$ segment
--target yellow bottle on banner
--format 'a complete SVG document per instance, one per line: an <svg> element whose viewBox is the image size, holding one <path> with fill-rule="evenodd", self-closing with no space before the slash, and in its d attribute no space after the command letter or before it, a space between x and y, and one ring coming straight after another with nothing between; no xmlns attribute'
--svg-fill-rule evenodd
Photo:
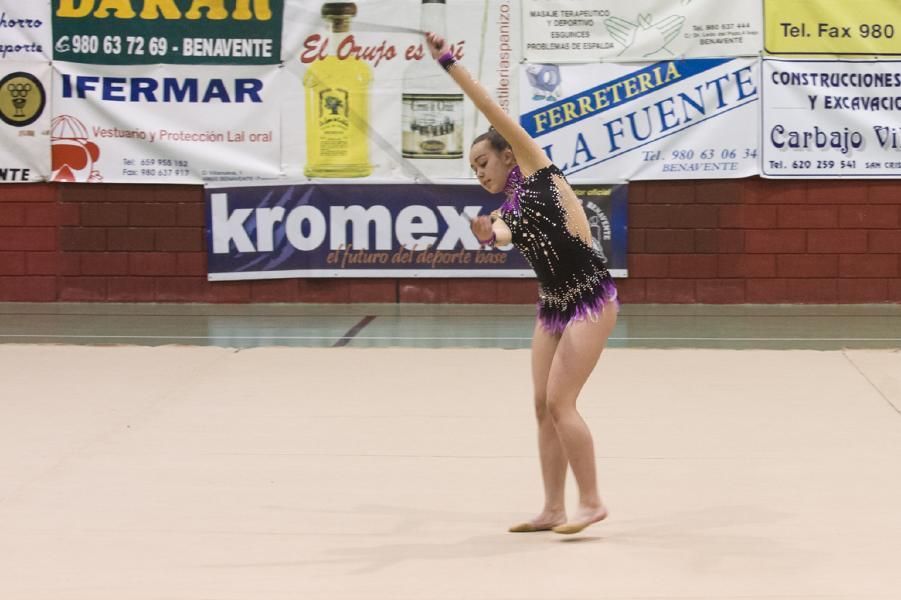
<svg viewBox="0 0 901 600"><path fill-rule="evenodd" d="M371 174L372 168L369 159L369 139L367 134L369 117L369 90L373 74L369 65L353 56L343 59L331 55L312 63L304 76L307 160L304 172L307 177L364 177ZM356 15L356 4L351 2L324 3L320 14L331 22L332 33L345 33L349 31L351 18Z"/></svg>

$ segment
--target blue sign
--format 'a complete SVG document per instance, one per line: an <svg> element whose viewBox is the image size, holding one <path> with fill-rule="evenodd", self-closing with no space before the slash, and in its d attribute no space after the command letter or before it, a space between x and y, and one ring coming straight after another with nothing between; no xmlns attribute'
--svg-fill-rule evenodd
<svg viewBox="0 0 901 600"><path fill-rule="evenodd" d="M513 247L489 248L481 246L470 230L470 219L498 208L503 197L486 193L480 186L444 184L315 184L239 187L209 187L205 190L209 280L265 279L299 277L525 277L534 275L526 260ZM571 186L582 201L592 229L596 250L603 253L614 276L626 276L627 185L577 184Z"/></svg>

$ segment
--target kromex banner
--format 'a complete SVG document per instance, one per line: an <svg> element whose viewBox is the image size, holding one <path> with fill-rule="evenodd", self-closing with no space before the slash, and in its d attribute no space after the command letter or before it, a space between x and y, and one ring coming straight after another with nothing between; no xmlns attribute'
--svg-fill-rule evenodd
<svg viewBox="0 0 901 600"><path fill-rule="evenodd" d="M470 231L470 219L498 208L499 199L472 185L337 184L319 185L295 185L206 188L209 279L213 281L302 277L530 277L535 275L521 254L511 246L497 249L482 247ZM584 183L574 186L588 217L596 249L606 256L612 275L626 277L627 186Z"/></svg>

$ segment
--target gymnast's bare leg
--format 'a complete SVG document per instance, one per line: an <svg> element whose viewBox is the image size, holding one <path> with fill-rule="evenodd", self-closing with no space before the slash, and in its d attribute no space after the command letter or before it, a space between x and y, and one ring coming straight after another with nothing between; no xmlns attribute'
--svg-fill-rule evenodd
<svg viewBox="0 0 901 600"><path fill-rule="evenodd" d="M616 323L617 311L614 305L606 305L596 321L589 319L571 322L563 333L555 353L548 379L547 396L548 410L578 485L579 493L579 502L576 510L569 522L553 529L559 533L575 533L589 525L607 518L607 512L598 491L593 439L589 428L575 406L580 392L595 366Z"/></svg>
<svg viewBox="0 0 901 600"><path fill-rule="evenodd" d="M538 444L545 498L543 510L531 520L511 527L510 532L526 532L548 530L566 522L566 514L564 494L567 469L567 460L555 425L549 413L547 399L547 388L548 378L560 336L547 332L542 326L540 322L536 322L531 351L532 374L534 393L534 405L538 428Z"/></svg>

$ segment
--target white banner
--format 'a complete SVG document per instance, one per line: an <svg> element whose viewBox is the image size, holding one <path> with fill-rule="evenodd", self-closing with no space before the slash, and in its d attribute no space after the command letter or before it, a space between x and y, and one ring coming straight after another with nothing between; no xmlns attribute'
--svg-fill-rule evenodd
<svg viewBox="0 0 901 600"><path fill-rule="evenodd" d="M0 0L0 61L15 60L19 61L26 60L49 61L52 56L52 47L51 4L50 0Z"/></svg>
<svg viewBox="0 0 901 600"><path fill-rule="evenodd" d="M901 178L901 61L813 60L808 61L767 59L763 61L763 82L762 171L765 177L809 178L814 177L834 178L851 177Z"/></svg>
<svg viewBox="0 0 901 600"><path fill-rule="evenodd" d="M614 181L649 179L709 179L740 178L758 174L759 115L759 60L742 59L694 59L647 64L523 65L520 86L521 123L563 171L575 179L586 178Z"/></svg>
<svg viewBox="0 0 901 600"><path fill-rule="evenodd" d="M722 0L632 0L628 2L609 0L522 0L523 50L526 61L540 63L577 63L604 60L619 61L669 59L687 57L755 56L763 49L763 15L761 0L726 1Z"/></svg>
<svg viewBox="0 0 901 600"><path fill-rule="evenodd" d="M51 133L54 159L52 180L57 181L100 182L183 183L249 181L274 178L280 176L280 81L282 70L272 66L102 66L54 62L54 115Z"/></svg>
<svg viewBox="0 0 901 600"><path fill-rule="evenodd" d="M46 180L50 172L50 112L51 68L49 62L0 60L0 182L33 182Z"/></svg>
<svg viewBox="0 0 901 600"><path fill-rule="evenodd" d="M322 3L317 0L286 0L283 47L289 79L284 96L284 170L287 176L335 179L423 180L472 177L467 161L470 142L489 125L451 79L430 56L417 29L443 30L458 59L510 114L517 114L515 82L519 60L519 7L513 0L448 0L447 4L414 0L370 0L357 2L357 14L345 22L348 31L330 31L335 20L321 17ZM355 81L356 85L330 85L334 81ZM327 89L347 90L329 97Z"/></svg>

